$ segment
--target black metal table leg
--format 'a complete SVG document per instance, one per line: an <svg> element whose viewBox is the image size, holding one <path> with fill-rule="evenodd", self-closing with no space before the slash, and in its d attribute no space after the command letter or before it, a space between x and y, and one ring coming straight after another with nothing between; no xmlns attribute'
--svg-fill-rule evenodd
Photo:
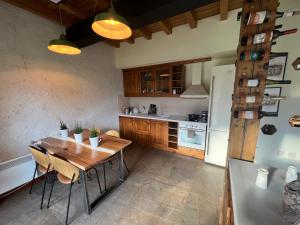
<svg viewBox="0 0 300 225"><path fill-rule="evenodd" d="M86 171L80 170L80 176L82 187L82 195L85 212L88 214L91 214L91 208L89 200L88 192L87 187L87 182Z"/></svg>

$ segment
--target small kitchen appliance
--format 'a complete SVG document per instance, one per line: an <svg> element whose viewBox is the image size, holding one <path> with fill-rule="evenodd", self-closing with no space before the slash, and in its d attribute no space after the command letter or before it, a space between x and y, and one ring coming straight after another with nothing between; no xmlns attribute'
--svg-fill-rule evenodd
<svg viewBox="0 0 300 225"><path fill-rule="evenodd" d="M154 104L150 104L148 112L148 114L152 115L156 115L157 113L157 106Z"/></svg>
<svg viewBox="0 0 300 225"><path fill-rule="evenodd" d="M200 116L201 115L195 114L188 114L188 121L197 122L199 122Z"/></svg>

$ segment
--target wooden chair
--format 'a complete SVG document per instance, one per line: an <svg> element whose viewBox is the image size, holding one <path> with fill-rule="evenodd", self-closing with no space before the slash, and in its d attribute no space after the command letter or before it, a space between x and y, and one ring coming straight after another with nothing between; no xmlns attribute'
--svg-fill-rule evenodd
<svg viewBox="0 0 300 225"><path fill-rule="evenodd" d="M72 187L74 183L75 182L79 180L79 168L76 167L64 159L58 157L54 155L49 155L50 161L57 175L57 178L59 182L63 184L70 185L69 193L68 198L67 211L65 223L67 225L68 223L68 218L70 201L71 195ZM55 181L54 178L51 187L47 205L47 208L49 208L52 193ZM100 193L102 193L102 191L98 174L96 168L93 168L96 172L98 182L99 190L100 188Z"/></svg>
<svg viewBox="0 0 300 225"><path fill-rule="evenodd" d="M53 170L53 166L51 165L50 160L46 152L43 152L43 150L32 146L29 146L29 149L31 152L36 164L35 169L31 183L31 185L29 193L30 194L32 193L32 189L34 184L35 177L37 170L42 174L45 174L46 177L45 178L43 189L42 197L40 207L41 210L43 207L43 202L45 191L46 186L47 178L48 173Z"/></svg>

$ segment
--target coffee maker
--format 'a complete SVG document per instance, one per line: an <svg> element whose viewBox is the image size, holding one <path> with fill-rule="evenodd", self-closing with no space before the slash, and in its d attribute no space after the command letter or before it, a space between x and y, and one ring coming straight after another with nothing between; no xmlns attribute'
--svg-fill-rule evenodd
<svg viewBox="0 0 300 225"><path fill-rule="evenodd" d="M148 112L148 114L152 115L156 115L157 113L157 106L154 104L150 104Z"/></svg>

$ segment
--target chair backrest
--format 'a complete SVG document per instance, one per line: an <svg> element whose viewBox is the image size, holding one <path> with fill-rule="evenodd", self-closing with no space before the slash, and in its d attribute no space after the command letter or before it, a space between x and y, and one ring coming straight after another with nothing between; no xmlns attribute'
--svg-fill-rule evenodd
<svg viewBox="0 0 300 225"><path fill-rule="evenodd" d="M105 134L116 137L120 137L120 135L118 131L114 130L110 130L105 133Z"/></svg>
<svg viewBox="0 0 300 225"><path fill-rule="evenodd" d="M66 177L70 179L70 180L73 178L73 181L77 180L79 176L79 170L78 168L74 166L70 163L63 159L57 157L53 155L49 155L50 161L52 165L54 168L54 170ZM74 175L74 179L73 176L73 174Z"/></svg>
<svg viewBox="0 0 300 225"><path fill-rule="evenodd" d="M48 156L49 155L47 155L39 150L34 148L30 146L29 148L36 162L40 165L47 169L50 164L50 160Z"/></svg>

